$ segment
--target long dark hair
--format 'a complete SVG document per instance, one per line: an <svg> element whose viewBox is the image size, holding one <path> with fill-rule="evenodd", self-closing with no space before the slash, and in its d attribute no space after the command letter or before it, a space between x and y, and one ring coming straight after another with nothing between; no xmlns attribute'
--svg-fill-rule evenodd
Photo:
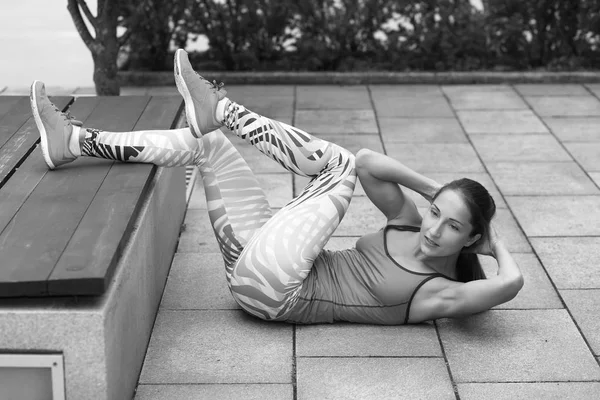
<svg viewBox="0 0 600 400"><path fill-rule="evenodd" d="M444 190L453 190L461 195L470 213L471 217L470 223L474 227L471 236L481 234L481 240L487 237L491 220L495 213L496 209L495 202L485 187L476 181L466 178L462 178L445 184L436 194L433 198L432 203ZM486 278L478 257L475 253L470 253L463 251L459 255L456 266L457 272L457 281L466 282ZM476 246L476 242L470 246Z"/></svg>

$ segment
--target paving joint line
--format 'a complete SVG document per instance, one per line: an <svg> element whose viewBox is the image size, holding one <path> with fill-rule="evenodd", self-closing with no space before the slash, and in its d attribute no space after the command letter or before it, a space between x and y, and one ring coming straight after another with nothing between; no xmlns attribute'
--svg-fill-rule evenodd
<svg viewBox="0 0 600 400"><path fill-rule="evenodd" d="M520 228L523 232L525 237L541 266L560 301L563 304L564 308L568 314L588 349L588 350L598 366L600 366L600 359L596 357L594 352L588 339L584 334L582 329L577 322L574 316L560 292L558 288L541 259L535 248L532 244L529 237L525 233L520 223L515 216L515 220ZM535 110L530 102L525 97L518 93L522 100L530 107L532 112L546 128L550 134L554 137L584 173L599 190L600 186L590 177L588 173L579 163L558 138L550 128L546 122ZM507 201L507 205L510 210L510 206ZM572 196L564 195L570 197Z"/></svg>
<svg viewBox="0 0 600 400"><path fill-rule="evenodd" d="M596 358L589 342L583 333L582 329L577 323L572 313L560 293L556 285L535 249L520 222L517 218L510 205L506 200L507 196L505 195L497 184L493 176L489 171L487 167L473 143L462 122L458 117L457 112L453 106L446 92L442 91L453 112L469 141L485 170L494 184L498 189L498 193L503 199L507 206L507 208L518 227L527 242L554 290L565 311L567 312L587 347L591 355L600 367L600 358ZM514 87L514 85L510 85L512 89L530 109L530 110L542 123L554 137L558 140L552 131L545 122L535 111L530 103ZM569 155L575 160L569 151ZM565 146L559 141L560 145ZM586 171L579 165L584 172Z"/></svg>
<svg viewBox="0 0 600 400"><path fill-rule="evenodd" d="M440 348L446 368L455 397L456 400L461 400L458 388L458 384L454 378L451 368L445 349L441 336L440 331L437 321L438 320L434 320L433 323Z"/></svg>

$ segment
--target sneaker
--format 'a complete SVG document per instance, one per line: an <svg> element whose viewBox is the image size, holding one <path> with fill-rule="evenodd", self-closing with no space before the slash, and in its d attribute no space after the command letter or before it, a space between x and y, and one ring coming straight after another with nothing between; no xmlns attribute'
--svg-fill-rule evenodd
<svg viewBox="0 0 600 400"><path fill-rule="evenodd" d="M217 103L226 96L226 90L222 90L223 84L212 83L205 79L194 71L190 63L186 51L179 49L175 52L174 71L175 79L178 90L183 97L185 102L186 117L192 133L198 138L223 126L223 122L218 121L215 119Z"/></svg>
<svg viewBox="0 0 600 400"><path fill-rule="evenodd" d="M72 118L59 110L47 97L44 84L39 81L34 81L31 87L30 96L30 101L33 115L41 137L41 148L44 159L51 170L61 165L71 162L77 158L69 149L69 142L74 125L82 126L81 122L73 120Z"/></svg>

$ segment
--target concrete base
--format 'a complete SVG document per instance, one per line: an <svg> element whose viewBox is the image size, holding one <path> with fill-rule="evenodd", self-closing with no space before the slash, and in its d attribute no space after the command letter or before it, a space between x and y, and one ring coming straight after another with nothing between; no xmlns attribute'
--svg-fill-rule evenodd
<svg viewBox="0 0 600 400"><path fill-rule="evenodd" d="M62 353L64 360L66 399L109 400L132 399L142 365L157 311L176 246L185 211L185 168L163 169L159 168L141 208L137 223L125 248L109 290L101 297L81 297L2 299L0 303L0 353Z"/></svg>

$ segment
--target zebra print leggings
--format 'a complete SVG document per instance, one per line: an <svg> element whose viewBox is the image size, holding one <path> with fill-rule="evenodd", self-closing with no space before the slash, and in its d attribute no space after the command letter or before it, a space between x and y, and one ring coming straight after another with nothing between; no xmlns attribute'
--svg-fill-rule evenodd
<svg viewBox="0 0 600 400"><path fill-rule="evenodd" d="M262 319L285 321L288 313L293 309L303 282L310 270L314 261L340 222L350 203L356 180L353 155L349 151L283 123L266 118L232 102L226 113L225 126L291 172L313 178L303 191L273 216L268 202L255 177L244 160L222 132L218 130L196 139L187 128L167 131L109 132L87 129L81 155L114 159L122 161L151 163L167 167L196 165L200 170L205 190L209 217L224 260L227 280L233 296L245 311Z"/></svg>

